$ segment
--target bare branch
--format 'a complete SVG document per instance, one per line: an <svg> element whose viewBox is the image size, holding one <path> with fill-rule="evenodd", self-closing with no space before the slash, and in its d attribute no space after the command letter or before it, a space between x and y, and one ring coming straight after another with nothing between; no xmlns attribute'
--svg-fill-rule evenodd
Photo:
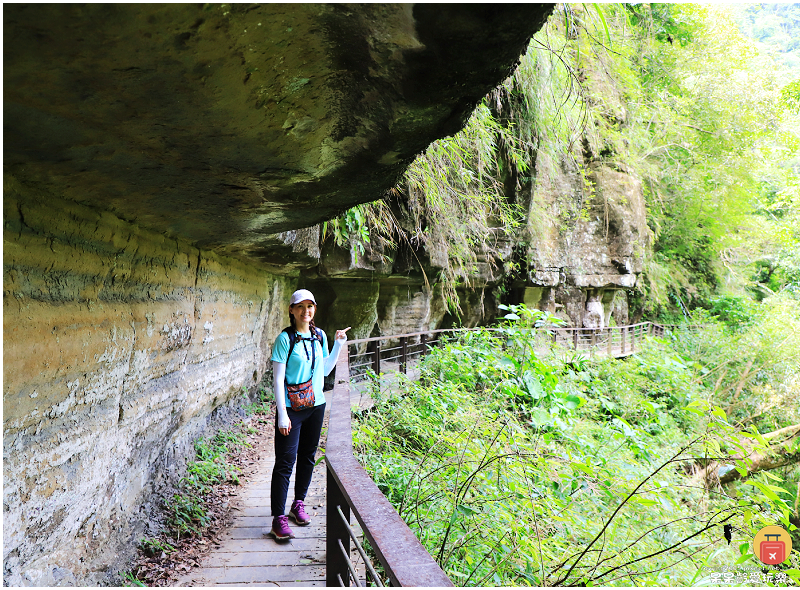
<svg viewBox="0 0 800 590"><path fill-rule="evenodd" d="M660 465L655 471L651 473L639 483L635 489L629 493L627 497L620 503L595 537L586 547L563 577L556 582L557 586L566 580L583 557L603 534L608 527L620 511L645 483L657 474L668 465L674 462L689 448L702 438L701 437L691 441L683 447L669 459Z"/></svg>
<svg viewBox="0 0 800 590"><path fill-rule="evenodd" d="M610 569L603 573L593 578L593 580L598 580L603 577L612 572L635 563L651 558L669 551L681 545L687 541L699 535L712 527L717 526L731 519L736 514L731 514L726 518L718 522L714 522L710 523L698 531L678 542L664 549L636 559L621 565Z"/></svg>

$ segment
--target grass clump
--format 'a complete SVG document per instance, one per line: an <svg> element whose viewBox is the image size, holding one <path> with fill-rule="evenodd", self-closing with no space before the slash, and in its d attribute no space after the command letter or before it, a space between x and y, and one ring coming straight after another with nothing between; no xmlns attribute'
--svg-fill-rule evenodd
<svg viewBox="0 0 800 590"><path fill-rule="evenodd" d="M242 469L228 462L228 456L250 446L246 439L246 434L240 430L221 430L211 437L198 439L195 443L196 458L187 464L187 475L179 480L180 491L165 502L169 517L168 521L179 536L195 534L210 522L203 498L212 485L228 482L238 485L240 481L238 475Z"/></svg>
<svg viewBox="0 0 800 590"><path fill-rule="evenodd" d="M187 463L185 476L179 480L177 486L163 504L166 528L155 537L141 539L139 543L140 557L131 571L119 573L125 585L168 585L176 581L176 568L185 570L184 565L195 565L197 557L208 545L200 537L212 535L225 523L228 513L228 498L235 494L231 486L240 485L242 459L253 455L248 435L266 434L265 425L273 412L262 387L259 402L244 407L249 418L194 442L194 458Z"/></svg>

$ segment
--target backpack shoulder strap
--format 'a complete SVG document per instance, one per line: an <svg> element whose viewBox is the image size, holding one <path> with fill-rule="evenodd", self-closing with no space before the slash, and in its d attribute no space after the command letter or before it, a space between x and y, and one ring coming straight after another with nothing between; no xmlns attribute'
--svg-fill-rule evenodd
<svg viewBox="0 0 800 590"><path fill-rule="evenodd" d="M283 330L287 335L289 339L289 343L290 343L288 352L287 357L287 364L291 355L296 342L296 330L289 326Z"/></svg>

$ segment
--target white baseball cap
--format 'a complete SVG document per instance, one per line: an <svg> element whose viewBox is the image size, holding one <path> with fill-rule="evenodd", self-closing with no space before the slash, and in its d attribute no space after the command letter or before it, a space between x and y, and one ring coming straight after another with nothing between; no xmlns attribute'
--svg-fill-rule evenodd
<svg viewBox="0 0 800 590"><path fill-rule="evenodd" d="M301 289L294 292L291 297L290 301L290 305L294 305L302 301L307 300L311 301L316 305L316 301L312 293L308 290L304 289Z"/></svg>

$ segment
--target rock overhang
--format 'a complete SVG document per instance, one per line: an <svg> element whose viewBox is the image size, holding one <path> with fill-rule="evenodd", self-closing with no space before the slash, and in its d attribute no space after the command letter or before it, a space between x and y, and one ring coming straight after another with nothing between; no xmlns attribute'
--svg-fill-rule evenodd
<svg viewBox="0 0 800 590"><path fill-rule="evenodd" d="M273 263L270 252L284 243L277 234L315 224L359 203L375 200L396 183L411 160L433 140L458 131L478 101L510 72L529 40L553 9L550 4L367 4L263 4L197 5L182 4L50 5L21 4L4 7L4 169L20 181L161 232L224 253Z"/></svg>

